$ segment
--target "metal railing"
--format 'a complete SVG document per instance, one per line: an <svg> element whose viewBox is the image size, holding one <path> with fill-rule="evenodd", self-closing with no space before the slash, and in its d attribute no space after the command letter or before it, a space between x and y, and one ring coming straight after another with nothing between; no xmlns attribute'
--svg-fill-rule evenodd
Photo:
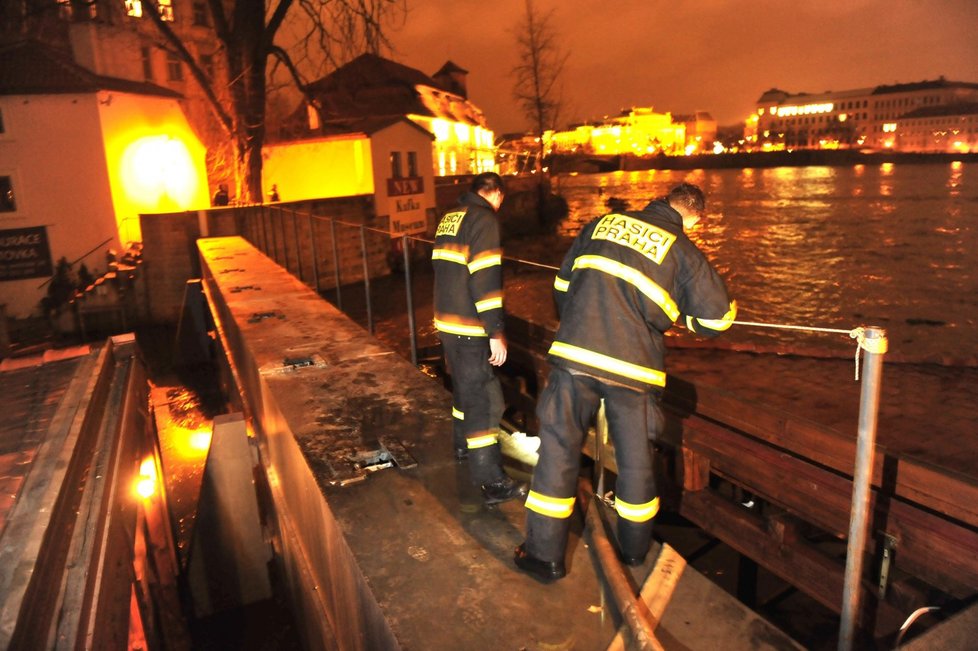
<svg viewBox="0 0 978 651"><path fill-rule="evenodd" d="M291 272L294 261L295 274L301 281L315 288L320 295L324 295L320 282L321 273L317 239L320 229L328 227L331 249L332 269L336 306L343 311L343 300L337 227L353 229L358 233L367 325L367 329L374 335L373 307L367 234L377 234L388 240L392 239L389 231L347 222L286 207L261 205L248 208L259 211L259 216L246 221L243 235L264 252ZM861 380L856 461L853 476L853 490L838 646L841 651L847 651L852 648L860 601L860 580L865 549L882 367L883 356L886 352L886 331L880 328L859 328L859 353L863 354L864 372ZM412 281L412 247L419 245L434 245L432 240L412 235L403 235L401 248L407 308L411 363L418 365L418 350ZM311 260L303 264L299 223L300 215L308 224ZM528 260L504 256L505 261L558 272L558 267ZM735 322L741 325L808 330L827 330L800 326ZM311 278L306 280L305 269L311 271ZM848 334L856 339L855 329ZM287 240L291 233L291 246Z"/></svg>

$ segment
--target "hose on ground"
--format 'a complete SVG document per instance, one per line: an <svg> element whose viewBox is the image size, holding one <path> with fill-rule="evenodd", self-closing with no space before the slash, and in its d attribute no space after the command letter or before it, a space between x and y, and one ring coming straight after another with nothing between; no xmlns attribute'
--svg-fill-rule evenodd
<svg viewBox="0 0 978 651"><path fill-rule="evenodd" d="M629 581L627 575L608 537L597 506L590 506L595 500L591 481L582 478L579 487L579 498L586 515L586 526L591 532L591 543L597 556L603 574L611 590L615 603L625 622L631 631L638 649L642 651L659 651L663 648L654 635L654 630L657 623L646 605L638 598Z"/></svg>

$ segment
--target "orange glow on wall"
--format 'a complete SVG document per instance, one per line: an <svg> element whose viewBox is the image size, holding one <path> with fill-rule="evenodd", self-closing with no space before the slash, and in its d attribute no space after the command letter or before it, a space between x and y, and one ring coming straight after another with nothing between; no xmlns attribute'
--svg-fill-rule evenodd
<svg viewBox="0 0 978 651"><path fill-rule="evenodd" d="M186 210L193 206L200 182L189 149L185 143L169 135L144 136L131 143L122 153L120 164L120 172L124 194L133 205L160 211Z"/></svg>

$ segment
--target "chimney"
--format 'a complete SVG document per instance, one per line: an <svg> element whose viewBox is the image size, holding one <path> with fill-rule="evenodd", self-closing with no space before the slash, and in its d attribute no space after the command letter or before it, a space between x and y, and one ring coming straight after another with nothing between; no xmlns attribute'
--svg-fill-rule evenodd
<svg viewBox="0 0 978 651"><path fill-rule="evenodd" d="M442 89L467 99L466 79L468 71L458 66L451 61L447 61L438 72L431 77Z"/></svg>

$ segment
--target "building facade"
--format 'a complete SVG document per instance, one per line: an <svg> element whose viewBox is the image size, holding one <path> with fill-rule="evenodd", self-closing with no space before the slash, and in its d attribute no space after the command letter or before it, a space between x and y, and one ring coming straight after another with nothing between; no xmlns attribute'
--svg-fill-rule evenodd
<svg viewBox="0 0 978 651"><path fill-rule="evenodd" d="M653 107L635 107L622 112L619 116L605 118L593 123L575 125L564 131L549 131L544 134L547 153L564 154L629 155L638 157L660 155L684 155L712 151L717 129L716 122L709 113L702 111L686 115L675 115L656 112Z"/></svg>
<svg viewBox="0 0 978 651"><path fill-rule="evenodd" d="M975 130L977 117L978 84L946 80L942 77L936 80L821 93L791 93L778 89L769 89L758 99L755 111L745 123L745 148L757 151L774 151L800 149L852 149L880 151L967 153L978 151L978 134Z"/></svg>
<svg viewBox="0 0 978 651"><path fill-rule="evenodd" d="M124 251L130 243L141 240L139 213L184 210L209 205L203 147L183 114L177 93L154 85L92 74L60 53L33 42L0 48L0 293L8 315L17 319L32 315L44 297L57 260L64 258L73 265L85 264L92 272L105 267L108 251Z"/></svg>
<svg viewBox="0 0 978 651"><path fill-rule="evenodd" d="M296 112L276 140L306 139L338 125L361 119L407 118L433 135L432 165L435 176L475 174L496 169L493 133L480 109L467 99L466 72L450 61L431 77L417 70L373 54L364 54L326 76L308 85L307 90L313 101L305 104Z"/></svg>

